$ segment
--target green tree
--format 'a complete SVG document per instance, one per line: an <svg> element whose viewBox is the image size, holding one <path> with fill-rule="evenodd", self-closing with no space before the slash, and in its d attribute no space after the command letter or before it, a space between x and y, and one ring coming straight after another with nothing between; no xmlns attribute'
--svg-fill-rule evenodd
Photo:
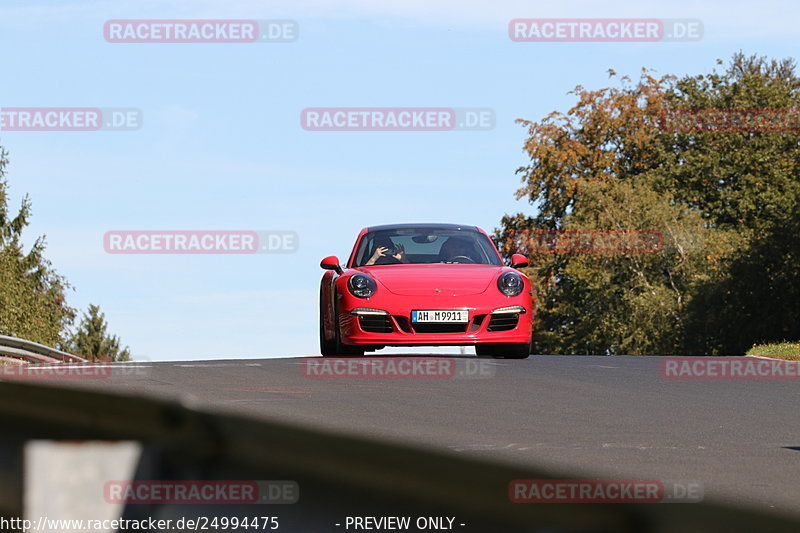
<svg viewBox="0 0 800 533"><path fill-rule="evenodd" d="M715 227L736 228L749 238L754 234L787 222L800 195L800 146L797 133L778 131L711 131L705 133L683 132L663 135L661 139L666 157L664 164L670 171L660 174L662 188L675 191L676 195L702 214ZM666 98L671 109L767 110L800 108L800 82L795 73L795 62L790 59L779 61L737 53L724 72L685 77L668 88Z"/></svg>
<svg viewBox="0 0 800 533"><path fill-rule="evenodd" d="M29 223L32 205L26 195L16 216L11 214L8 205L8 184L5 177L8 160L6 151L0 146L0 333L23 338L51 346L62 346L65 340L64 331L74 321L75 310L66 304L65 292L69 287L66 279L56 273L44 257L45 243L44 237L37 238L27 254L22 243L22 231Z"/></svg>
<svg viewBox="0 0 800 533"><path fill-rule="evenodd" d="M727 275L701 287L688 311L687 322L692 326L687 332L687 345L698 346L701 352L718 354L745 353L754 345L785 341L797 341L800 337L800 202L796 202L792 211L788 211L786 224L776 224L756 234L749 240L746 248L730 262L726 270Z"/></svg>
<svg viewBox="0 0 800 533"><path fill-rule="evenodd" d="M676 143L671 167L675 169L667 184L703 214L713 228L733 228L743 241L740 251L725 264L725 275L701 287L695 300L688 310L690 327L685 344L705 353L719 354L744 353L755 344L800 339L800 277L797 272L800 255L800 143L795 120L795 132L715 132L696 135L679 133L671 138ZM732 109L793 109L795 114L800 107L800 79L795 75L796 66L793 60L774 60L738 53L724 72L684 78L668 95L675 107Z"/></svg>
<svg viewBox="0 0 800 533"><path fill-rule="evenodd" d="M673 354L682 352L687 324L686 309L698 287L719 275L722 250L730 248L735 237L730 232L709 230L698 213L684 207L646 185L627 180L607 183L589 182L577 186L583 208L575 210L564 218L562 227L567 231L588 231L600 229L612 232L639 231L660 236L658 245L621 253L602 251L579 253L530 253L531 263L528 272L538 288L538 305L533 345L541 353L590 354ZM505 217L504 230L496 235L499 243L509 254L519 249L519 235L527 236L532 219Z"/></svg>
<svg viewBox="0 0 800 533"><path fill-rule="evenodd" d="M118 336L107 334L107 324L104 313L100 312L99 306L90 304L81 321L77 330L70 339L68 344L69 350L73 353L87 358L93 361L127 361L131 359L128 346L122 348Z"/></svg>

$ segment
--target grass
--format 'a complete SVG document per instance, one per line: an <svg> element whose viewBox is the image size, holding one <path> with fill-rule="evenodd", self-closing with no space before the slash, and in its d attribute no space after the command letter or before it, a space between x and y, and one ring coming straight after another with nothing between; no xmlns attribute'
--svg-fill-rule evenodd
<svg viewBox="0 0 800 533"><path fill-rule="evenodd" d="M800 342L794 342L792 343L769 344L763 345L757 345L751 348L745 355L752 355L779 359L800 361Z"/></svg>

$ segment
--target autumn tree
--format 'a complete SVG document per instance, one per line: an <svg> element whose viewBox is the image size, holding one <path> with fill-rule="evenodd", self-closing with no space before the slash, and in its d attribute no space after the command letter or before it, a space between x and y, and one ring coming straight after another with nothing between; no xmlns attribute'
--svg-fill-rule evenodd
<svg viewBox="0 0 800 533"><path fill-rule="evenodd" d="M768 109L797 107L797 82L792 61L773 61L736 54L725 72L679 79L673 76L656 77L644 69L636 82L622 76L619 86L591 91L578 86L573 92L578 102L565 113L554 112L538 122L521 120L529 136L524 146L531 163L518 169L523 184L516 194L533 204L537 214L505 216L495 237L506 253L513 253L520 244L519 236L537 230L603 230L659 232L664 242L658 253L539 253L531 255L530 275L538 287L539 306L535 328L535 350L541 353L603 354L608 353L655 354L743 353L754 340L774 340L775 332L749 330L735 342L721 333L719 319L709 320L709 314L730 321L725 330L736 329L744 319L736 319L734 311L781 286L798 287L787 261L796 245L784 231L782 239L772 234L796 221L798 196L798 136L795 132L723 131L678 131L665 127L665 117L676 110L715 109ZM767 252L780 281L769 285L773 290L756 294L751 283L758 270L757 250ZM791 316L781 315L785 336L800 335Z"/></svg>

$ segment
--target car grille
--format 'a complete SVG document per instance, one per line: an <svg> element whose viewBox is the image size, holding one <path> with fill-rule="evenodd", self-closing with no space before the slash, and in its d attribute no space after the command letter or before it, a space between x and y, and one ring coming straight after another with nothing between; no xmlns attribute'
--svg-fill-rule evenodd
<svg viewBox="0 0 800 533"><path fill-rule="evenodd" d="M518 314L504 314L500 315L492 315L489 323L486 330L492 332L501 331L506 331L511 330L517 327L519 316Z"/></svg>
<svg viewBox="0 0 800 533"><path fill-rule="evenodd" d="M389 316L383 315L364 315L359 317L359 323L362 330L367 332L376 333L390 333L393 331L391 319Z"/></svg>
<svg viewBox="0 0 800 533"><path fill-rule="evenodd" d="M466 333L469 325L469 332L477 331L480 327L487 315L477 315L470 324L458 323L425 323L411 324L407 317L401 316L395 316L400 330L407 333ZM390 333L394 331L392 324L392 316L364 315L358 318L360 327L363 331L373 333ZM501 315L489 315L489 322L487 326L487 331L494 332L513 330L518 326L519 314L503 314Z"/></svg>
<svg viewBox="0 0 800 533"><path fill-rule="evenodd" d="M416 333L465 333L467 324L463 323L457 323L453 324L449 323L423 323L421 324L414 324L413 327Z"/></svg>

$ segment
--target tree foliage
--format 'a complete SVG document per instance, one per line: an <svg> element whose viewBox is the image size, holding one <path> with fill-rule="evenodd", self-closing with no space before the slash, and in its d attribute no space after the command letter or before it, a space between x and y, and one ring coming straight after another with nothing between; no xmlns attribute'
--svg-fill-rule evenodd
<svg viewBox="0 0 800 533"><path fill-rule="evenodd" d="M90 304L82 319L78 328L69 341L68 346L71 353L85 357L93 361L130 361L130 352L128 347L121 348L120 339L115 335L108 335L107 326L104 313L100 312L99 306Z"/></svg>
<svg viewBox="0 0 800 533"><path fill-rule="evenodd" d="M537 285L539 306L535 328L535 348L539 353L719 354L742 353L755 343L800 337L797 300L798 292L798 217L800 146L798 132L730 131L675 131L664 127L664 114L671 110L798 108L798 81L791 61L774 61L736 54L723 72L680 78L672 76L655 77L645 69L636 82L622 76L619 86L592 91L576 87L577 103L565 113L554 112L538 122L520 120L530 135L523 146L531 162L517 170L523 181L516 197L526 197L537 210L536 216L505 216L495 237L506 253L514 253L520 232L538 229L563 230L655 230L663 236L663 248L655 253L560 253L532 255L529 273Z"/></svg>
<svg viewBox="0 0 800 533"><path fill-rule="evenodd" d="M9 207L8 184L5 176L8 163L7 152L0 146L0 334L17 337L68 350L75 350L94 359L127 360L131 357L128 348L121 349L118 337L107 335L104 317L97 306L90 306L76 334L69 333L77 311L66 303L66 293L70 286L66 279L55 271L49 261L44 257L45 241L43 236L36 239L30 249L26 253L22 240L23 229L28 226L31 213L31 203L28 195L23 198L19 209L14 215Z"/></svg>
<svg viewBox="0 0 800 533"><path fill-rule="evenodd" d="M5 178L7 154L0 146L0 333L23 338L51 346L58 346L64 343L66 329L73 321L76 311L66 304L65 292L70 287L66 280L55 271L44 256L45 242L44 237L37 238L29 251L25 252L22 242L22 231L29 223L31 204L29 198L25 196L17 213L13 216L8 205L8 184Z"/></svg>

